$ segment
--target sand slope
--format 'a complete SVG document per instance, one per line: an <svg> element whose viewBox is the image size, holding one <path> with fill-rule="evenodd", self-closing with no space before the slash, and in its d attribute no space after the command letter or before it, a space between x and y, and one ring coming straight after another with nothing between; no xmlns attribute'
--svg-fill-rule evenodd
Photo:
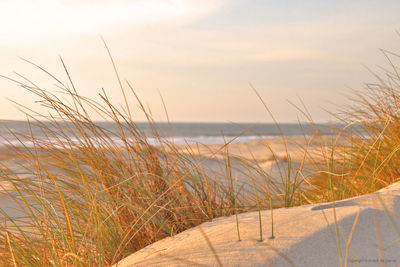
<svg viewBox="0 0 400 267"><path fill-rule="evenodd" d="M346 252L346 244L358 211L360 210L359 219L354 232L348 256L348 266L396 266L400 265L400 195L400 182L378 192L342 201L335 202L335 209L332 203L310 205L286 209L284 208L274 210L275 239L269 239L271 234L270 211L262 211L262 224L264 238L263 242L258 242L259 234L258 212L247 213L239 215L241 240L237 242L237 234L234 216L219 218L212 222L208 222L169 238L157 242L135 253L119 262L117 266L121 267L130 266L246 266L341 266L339 253L344 260ZM337 228L334 222L336 212Z"/></svg>

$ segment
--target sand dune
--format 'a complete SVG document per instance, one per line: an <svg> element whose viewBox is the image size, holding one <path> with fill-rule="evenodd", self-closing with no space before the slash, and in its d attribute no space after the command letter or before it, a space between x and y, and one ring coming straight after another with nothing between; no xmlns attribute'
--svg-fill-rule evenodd
<svg viewBox="0 0 400 267"><path fill-rule="evenodd" d="M333 203L317 204L291 208L283 208L274 210L274 223L275 239L268 239L271 235L271 218L270 211L262 211L263 242L258 241L259 235L258 212L245 213L239 216L240 233L242 241L238 242L235 220L235 216L220 218L204 224L153 244L120 261L117 266L121 267L132 266L220 266L340 266L342 257L343 265L346 255L346 247L357 213L360 212L348 252L348 266L378 266L382 264L386 266L398 266L400 262L400 221L398 212L400 208L400 182L375 193Z"/></svg>

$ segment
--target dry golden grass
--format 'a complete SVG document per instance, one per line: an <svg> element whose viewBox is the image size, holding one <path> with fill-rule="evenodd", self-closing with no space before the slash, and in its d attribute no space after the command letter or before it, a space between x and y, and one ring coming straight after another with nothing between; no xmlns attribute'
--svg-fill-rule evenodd
<svg viewBox="0 0 400 267"><path fill-rule="evenodd" d="M16 204L24 222L17 220L3 211L6 222L0 228L0 243L5 244L0 249L2 263L6 265L85 265L105 265L114 263L131 253L155 241L174 234L219 216L233 214L234 204L228 191L221 190L218 183L205 177L199 165L195 165L189 157L175 151L174 147L157 135L157 129L153 124L154 134L161 144L155 147L150 145L131 119L130 115L123 113L110 103L106 95L102 95L103 105L78 95L73 85L67 86L57 80L62 91L70 97L70 104L32 84L17 83L41 98L41 103L50 109L53 115L45 117L28 110L27 115L32 126L39 127L47 138L37 138L33 135L17 136L22 139L29 140L34 146L11 147L7 148L24 162L20 167L30 174L31 179L20 179L15 173L2 171L1 180L12 184L11 189L1 191L2 197L10 199ZM88 115L87 108L94 109L104 117L118 125L119 132L116 136L97 125Z"/></svg>
<svg viewBox="0 0 400 267"><path fill-rule="evenodd" d="M39 127L46 138L38 138L32 134L21 136L21 147L9 146L7 151L20 161L20 168L30 175L31 179L22 179L5 166L0 169L1 180L10 184L10 188L0 192L0 198L11 200L18 209L19 218L4 210L0 211L5 220L0 226L0 264L8 266L62 266L69 265L74 266L111 265L128 255L156 241L218 217L253 210L276 207L288 207L302 204L336 200L374 191L399 180L400 118L397 113L400 107L400 79L394 67L392 72L387 72L387 80L379 79L377 84L368 86L368 95L359 93L357 109L347 109L348 121L357 121L357 127L351 132L333 128L331 140L320 135L316 129L313 137L306 136L299 167L294 169L292 153L287 149L284 157L276 155L267 143L266 148L279 171L279 177L272 177L254 160L243 160L255 193L244 197L237 192L235 181L231 174L231 161L227 143L212 153L225 153L226 177L216 180L206 176L201 164L194 161L190 154L185 154L158 134L157 127L148 112L141 106L159 142L157 146L150 145L144 135L134 123L129 106L118 108L111 103L103 90L100 103L79 95L65 67L69 83L65 84L45 70L38 67L56 81L58 89L62 91L62 97L49 92L20 75L21 81L11 80L32 93L48 108L50 115L39 114L21 106L32 126ZM94 122L89 114L94 111L118 126L118 134L111 133ZM125 87L118 78L125 100L127 96L126 88L137 98L128 82ZM318 142L319 148L310 150L310 142ZM24 140L29 140L33 146L23 146ZM282 140L286 147L287 142L282 133Z"/></svg>

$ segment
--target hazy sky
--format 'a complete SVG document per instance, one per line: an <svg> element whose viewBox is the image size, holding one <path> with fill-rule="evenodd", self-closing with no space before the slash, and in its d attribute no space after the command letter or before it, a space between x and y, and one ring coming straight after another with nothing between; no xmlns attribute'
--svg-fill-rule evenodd
<svg viewBox="0 0 400 267"><path fill-rule="evenodd" d="M302 98L317 121L326 121L330 117L322 108L335 109L331 103L339 103L346 100L341 94L349 92L349 88L360 89L364 83L374 80L363 65L374 68L385 63L379 48L400 51L400 38L396 32L400 27L400 1L378 0L230 0L148 0L144 1L102 0L71 1L49 0L1 0L0 5L0 74L15 77L14 71L25 75L52 90L56 90L51 80L18 58L23 57L39 64L66 81L58 56L63 57L80 92L85 95L96 99L103 86L115 103L123 103L113 71L100 37L104 37L112 52L122 77L130 81L145 104L149 105L156 120L166 120L157 89L161 92L167 105L170 118L174 121L236 121L266 122L270 121L260 102L250 88L249 81L256 87L279 121L296 121L298 113L286 100L298 103L297 95ZM24 90L5 80L0 80L0 119L24 119L23 115L14 108L8 98L20 103L37 109L38 105L33 105L34 98ZM137 103L131 98L137 120L144 120L142 114L138 113Z"/></svg>

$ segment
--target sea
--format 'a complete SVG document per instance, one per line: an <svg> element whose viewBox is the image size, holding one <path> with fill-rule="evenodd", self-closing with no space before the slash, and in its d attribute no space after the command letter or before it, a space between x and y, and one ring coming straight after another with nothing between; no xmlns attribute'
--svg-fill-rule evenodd
<svg viewBox="0 0 400 267"><path fill-rule="evenodd" d="M224 122L220 123L194 122L159 122L154 125L157 129L158 134L166 140L175 144L221 144L226 142L237 143L241 143L255 141L263 139L271 139L280 138L282 134L286 137L290 137L309 136L314 134L317 129L320 135L330 135L335 134L331 129L341 129L345 125L337 124L280 123L279 127L273 123L240 123ZM29 146L33 144L22 135L32 135L36 138L40 139L49 140L58 138L78 141L79 137L68 134L66 130L59 136L50 136L34 123L29 124L23 121L0 121L0 147L8 144ZM137 122L135 124L146 137L150 144L157 144L160 138L156 138L153 131L154 127L146 122ZM104 129L111 134L117 143L120 141L118 135L118 127L116 123L112 122L96 122L96 124ZM73 129L72 123L58 122L65 129ZM52 127L50 122L43 122L48 126Z"/></svg>

